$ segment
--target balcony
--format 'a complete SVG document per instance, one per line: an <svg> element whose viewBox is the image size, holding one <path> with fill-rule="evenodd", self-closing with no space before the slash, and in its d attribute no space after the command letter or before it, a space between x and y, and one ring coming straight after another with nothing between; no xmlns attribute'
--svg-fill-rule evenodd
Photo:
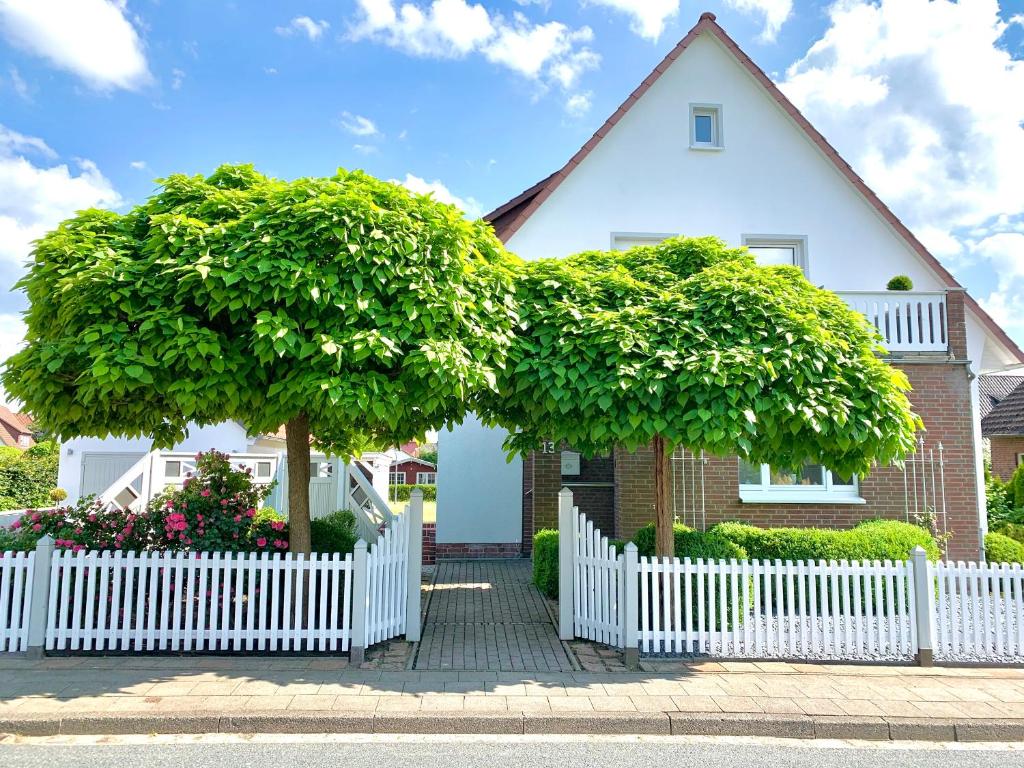
<svg viewBox="0 0 1024 768"><path fill-rule="evenodd" d="M853 309L862 313L879 332L888 351L892 353L911 352L947 352L949 347L946 291L930 292L870 292L848 291L836 293Z"/></svg>

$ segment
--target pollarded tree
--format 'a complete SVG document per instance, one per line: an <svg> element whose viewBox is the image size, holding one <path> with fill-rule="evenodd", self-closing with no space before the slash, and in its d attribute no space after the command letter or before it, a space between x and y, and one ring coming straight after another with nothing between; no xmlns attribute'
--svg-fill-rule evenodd
<svg viewBox="0 0 1024 768"><path fill-rule="evenodd" d="M809 459L845 474L865 474L874 463L902 459L911 449L920 420L912 413L906 394L910 387L903 373L880 360L878 334L835 294L812 286L798 268L758 266L746 249L731 249L715 238L678 238L625 251L592 252L524 264L517 285L520 328L496 394L482 408L487 421L514 431L506 445L512 452L527 453L544 440L563 441L588 455L653 445L658 555L672 555L672 516L669 504L669 455L680 446L717 455L737 454L751 462L794 468Z"/></svg>
<svg viewBox="0 0 1024 768"><path fill-rule="evenodd" d="M513 261L486 223L466 221L457 209L356 171L288 182L262 176L250 166L223 166L208 178L172 175L149 200L125 214L90 209L65 222L37 243L29 273L18 285L28 293L27 347L8 361L2 383L45 428L66 436L148 435L157 447L169 447L185 435L187 425L239 420L253 433L271 432L286 424L292 550L309 552L309 438L325 450L347 457L369 440L398 444L462 416L477 393L492 387L513 337Z"/></svg>

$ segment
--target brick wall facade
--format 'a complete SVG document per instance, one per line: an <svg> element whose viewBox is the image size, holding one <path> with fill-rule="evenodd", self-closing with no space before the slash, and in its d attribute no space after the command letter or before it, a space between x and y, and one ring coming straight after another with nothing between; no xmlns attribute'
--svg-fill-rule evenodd
<svg viewBox="0 0 1024 768"><path fill-rule="evenodd" d="M553 453L532 453L523 461L523 554L529 554L532 547L532 536L538 530L558 527L558 493L563 486L573 490L576 507L603 530L611 530L614 525L614 485L615 479L614 460L612 456L581 458L579 475L561 475L561 452L557 450Z"/></svg>
<svg viewBox="0 0 1024 768"><path fill-rule="evenodd" d="M910 399L926 425L926 449L936 449L941 441L944 449L947 528L955 534L949 545L949 556L958 559L976 559L978 555L978 502L971 417L970 385L966 365L917 358L894 361L908 376L914 388ZM866 504L760 504L742 503L739 498L738 460L734 457L709 457L704 470L704 489L707 526L726 520L743 520L761 526L808 526L849 527L863 519L877 517L903 519L907 513L903 471L894 467L878 467L860 482L860 494ZM627 539L640 527L653 520L653 455L648 448L631 454L620 450L615 455L615 526L612 535Z"/></svg>
<svg viewBox="0 0 1024 768"><path fill-rule="evenodd" d="M995 436L990 438L992 474L1007 482L1014 473L1018 464L1018 456L1024 453L1024 436Z"/></svg>
<svg viewBox="0 0 1024 768"><path fill-rule="evenodd" d="M422 557L421 561L424 566L436 564L436 523L423 523L422 532Z"/></svg>
<svg viewBox="0 0 1024 768"><path fill-rule="evenodd" d="M522 554L522 546L518 543L437 543L436 548L436 560L463 559L519 558Z"/></svg>

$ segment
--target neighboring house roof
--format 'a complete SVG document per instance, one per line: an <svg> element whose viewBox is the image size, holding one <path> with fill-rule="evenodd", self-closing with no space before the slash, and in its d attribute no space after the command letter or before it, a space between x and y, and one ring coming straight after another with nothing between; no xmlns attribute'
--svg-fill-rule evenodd
<svg viewBox="0 0 1024 768"><path fill-rule="evenodd" d="M395 449L389 452L391 459L391 467L407 463L413 463L425 466L435 470L437 466L433 463L419 458L399 449Z"/></svg>
<svg viewBox="0 0 1024 768"><path fill-rule="evenodd" d="M759 83L877 212L949 288L963 288L960 284L862 180L851 167L770 79L717 23L714 13L704 12L691 30L642 82L571 159L562 168L483 217L493 225L497 235L504 243L509 240L599 143L699 35L706 32L717 38L738 61ZM965 304L1009 352L1024 363L1024 352L970 295L965 294Z"/></svg>
<svg viewBox="0 0 1024 768"><path fill-rule="evenodd" d="M0 445L23 448L28 447L32 444L32 419L28 415L14 412L5 406L0 405Z"/></svg>
<svg viewBox="0 0 1024 768"><path fill-rule="evenodd" d="M1017 377L1009 377L987 376L982 378L983 384L988 379L1006 378L1011 379L1017 379L1021 382L1010 392L1000 399L982 419L982 434L986 437L1009 436L1024 436L1024 381Z"/></svg>
<svg viewBox="0 0 1024 768"><path fill-rule="evenodd" d="M1016 389L1024 383L1024 375L984 375L979 378L979 409L982 420L991 412L994 407Z"/></svg>

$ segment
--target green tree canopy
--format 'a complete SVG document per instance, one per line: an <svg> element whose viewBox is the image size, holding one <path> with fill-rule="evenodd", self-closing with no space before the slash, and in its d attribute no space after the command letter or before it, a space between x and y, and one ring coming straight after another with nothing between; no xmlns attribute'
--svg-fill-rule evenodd
<svg viewBox="0 0 1024 768"><path fill-rule="evenodd" d="M2 383L45 428L65 436L146 435L161 448L182 438L189 423L208 424L235 418L256 434L288 425L291 531L296 537L296 515L308 515L308 433L326 450L348 456L369 439L397 444L462 416L475 394L493 387L513 336L513 260L485 222L468 222L457 209L358 172L339 171L334 177L284 181L266 177L249 166L222 166L208 178L175 175L161 181L155 196L125 214L90 209L63 223L36 244L29 273L18 285L28 293L27 346L8 361ZM308 527L300 524L296 551L308 550Z"/></svg>
<svg viewBox="0 0 1024 768"><path fill-rule="evenodd" d="M599 251L523 264L517 286L520 328L495 396L486 400L485 419L513 431L507 446L514 452L527 453L544 440L563 440L586 454L606 452L618 445L630 450L653 443L657 447L656 473L665 474L666 454L679 446L718 455L736 454L752 462L794 467L809 459L843 473L865 474L874 463L902 459L912 448L920 420L911 412L906 376L879 358L880 340L874 329L835 294L812 286L797 267L758 267L746 249L731 249L714 237L674 239L625 251ZM661 504L658 532L672 541L667 505ZM655 480L661 498L665 476Z"/></svg>

